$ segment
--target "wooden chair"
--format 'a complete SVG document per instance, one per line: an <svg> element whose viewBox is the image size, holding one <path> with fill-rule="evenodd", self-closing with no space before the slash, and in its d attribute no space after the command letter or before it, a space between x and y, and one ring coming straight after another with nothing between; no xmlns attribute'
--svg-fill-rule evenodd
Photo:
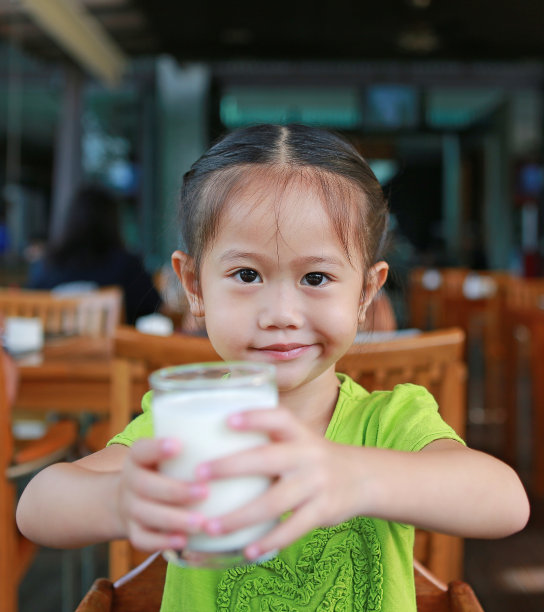
<svg viewBox="0 0 544 612"><path fill-rule="evenodd" d="M438 298L438 291L441 281L441 276L436 276L437 285L428 286L424 281L427 270L421 267L417 267L410 271L408 289L408 299L409 321L410 326L417 329L426 330L434 328L437 316ZM436 270L437 275L441 274Z"/></svg>
<svg viewBox="0 0 544 612"><path fill-rule="evenodd" d="M503 373L505 356L502 330L505 291L512 279L510 274L500 271L491 271L479 272L467 270L464 278L460 275L446 283L442 291L439 328L460 327L466 333L466 349L467 355L470 346L480 348L484 374L483 414L479 416L489 422L499 423L503 421L505 409L504 404ZM446 282L449 276L445 274Z"/></svg>
<svg viewBox="0 0 544 612"><path fill-rule="evenodd" d="M56 335L74 335L111 336L115 328L122 321L123 303L123 294L120 287L108 287L74 295L67 296L44 290L6 289L0 289L0 312L6 316L29 317L39 318L42 322L45 334Z"/></svg>
<svg viewBox="0 0 544 612"><path fill-rule="evenodd" d="M70 295L58 294L44 290L8 289L0 289L0 315L4 317L10 316L39 318L42 322L44 334L48 336L79 336L99 338L108 338L112 336L115 329L121 323L123 316L123 292L120 287L112 286ZM25 413L33 413L32 406L26 406Z"/></svg>
<svg viewBox="0 0 544 612"><path fill-rule="evenodd" d="M76 443L77 437L76 423L70 420L59 421L50 425L41 437L25 441L16 439L12 432L11 408L14 398L17 372L15 364L4 352L0 350L0 578L0 589L3 612L17 612L17 591L19 583L31 562L36 550L36 546L20 534L15 523L16 494L14 481L18 477L29 475L48 465L69 455Z"/></svg>
<svg viewBox="0 0 544 612"><path fill-rule="evenodd" d="M444 302L445 296L460 293L465 279L469 272L468 268L427 268L417 267L411 271L409 279L409 322L411 327L423 330L431 330L447 326L444 322L445 307Z"/></svg>
<svg viewBox="0 0 544 612"><path fill-rule="evenodd" d="M506 414L504 444L505 458L513 465L517 464L518 412L518 387L520 379L520 358L524 353L529 365L531 396L532 434L532 462L531 487L536 496L544 497L544 448L540 439L544 426L544 338L544 281L540 279L514 279L507 288L502 319L506 360L504 372L506 395Z"/></svg>
<svg viewBox="0 0 544 612"><path fill-rule="evenodd" d="M416 591L417 612L484 612L472 588L465 582L458 580L451 581L447 584L440 580L419 562L414 559L414 572Z"/></svg>
<svg viewBox="0 0 544 612"><path fill-rule="evenodd" d="M466 368L463 361L464 333L457 328L423 333L413 336L381 342L354 345L350 351L338 361L337 370L347 374L369 391L381 389L388 390L400 383L412 383L421 385L429 390L436 399L443 419L462 437L466 434ZM448 582L462 577L463 542L461 538L416 529L415 557L443 581Z"/></svg>
<svg viewBox="0 0 544 612"><path fill-rule="evenodd" d="M96 427L90 445L96 448L103 448L105 442L123 429L130 421L135 411L139 411L142 396L148 389L147 377L152 371L167 366L201 362L217 361L221 360L207 338L177 334L165 337L143 334L128 326L120 326L114 334L114 362L112 376L111 418L101 425L101 431ZM116 579L127 572L141 560L142 555L134 550L127 541L117 541L110 544L110 577Z"/></svg>
<svg viewBox="0 0 544 612"><path fill-rule="evenodd" d="M96 580L75 612L158 612L160 608L166 571L166 563L160 554L154 554L134 570L114 583L102 577ZM418 612L484 612L472 589L467 583L460 581L453 581L446 585L419 563L414 561L414 572L417 608Z"/></svg>

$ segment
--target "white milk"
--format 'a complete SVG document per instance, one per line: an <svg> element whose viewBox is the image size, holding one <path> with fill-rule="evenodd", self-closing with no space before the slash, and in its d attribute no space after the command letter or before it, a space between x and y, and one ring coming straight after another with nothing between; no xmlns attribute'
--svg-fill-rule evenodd
<svg viewBox="0 0 544 612"><path fill-rule="evenodd" d="M189 481L194 480L196 466L203 462L232 454L244 449L266 444L269 438L266 434L251 432L240 432L230 429L226 422L228 415L250 408L269 408L277 405L277 389L272 385L255 388L249 388L177 392L162 394L155 392L153 402L154 428L156 437L176 437L183 443L183 449L180 455L161 464L161 471L173 477ZM237 508L264 492L270 484L270 478L259 476L253 476L210 481L208 499L190 507L208 517L219 516ZM205 552L221 552L241 549L269 531L276 521L269 521L222 536L196 535L189 537L187 549Z"/></svg>

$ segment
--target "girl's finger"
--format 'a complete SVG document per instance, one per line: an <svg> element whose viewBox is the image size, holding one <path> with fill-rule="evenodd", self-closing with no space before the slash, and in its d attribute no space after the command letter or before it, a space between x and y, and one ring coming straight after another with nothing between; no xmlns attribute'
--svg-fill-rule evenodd
<svg viewBox="0 0 544 612"><path fill-rule="evenodd" d="M245 552L247 558L251 560L255 559L270 551L284 548L301 537L320 524L314 508L312 504L305 504L299 508L289 517L280 523L262 538L246 547Z"/></svg>
<svg viewBox="0 0 544 612"><path fill-rule="evenodd" d="M297 440L308 433L304 425L287 410L282 408L276 408L274 409L267 409L249 410L230 415L228 419L228 423L231 428L239 430L247 430L264 432L268 434L273 441L292 441Z"/></svg>
<svg viewBox="0 0 544 612"><path fill-rule="evenodd" d="M205 480L237 476L257 475L274 476L287 472L297 467L297 460L299 456L295 445L278 443L254 448L201 464L195 469L196 477L200 480Z"/></svg>
<svg viewBox="0 0 544 612"><path fill-rule="evenodd" d="M205 522L203 529L211 535L223 534L238 530L247 526L269 521L279 517L286 512L303 504L309 497L311 493L311 488L307 481L303 482L298 478L284 478L273 485L255 500L234 511L219 517L211 518Z"/></svg>
<svg viewBox="0 0 544 612"><path fill-rule="evenodd" d="M205 521L205 517L198 513L189 511L171 506L166 506L162 504L158 504L148 500L138 499L132 504L129 512L131 521L137 524L143 529L149 531L155 531L163 533L177 534L184 533L195 533L201 531Z"/></svg>
<svg viewBox="0 0 544 612"><path fill-rule="evenodd" d="M128 479L130 490L140 496L148 499L167 504L191 504L206 498L208 494L208 486L204 483L195 483L176 480L168 476L149 470L137 469L129 472Z"/></svg>
<svg viewBox="0 0 544 612"><path fill-rule="evenodd" d="M178 439L170 438L148 438L137 440L132 446L129 455L130 460L142 466L155 466L162 461L177 455L181 452L181 444Z"/></svg>
<svg viewBox="0 0 544 612"><path fill-rule="evenodd" d="M129 539L133 546L139 550L150 552L154 552L160 550L171 549L181 549L185 547L187 543L187 537L183 534L167 534L150 530L135 526L129 535Z"/></svg>

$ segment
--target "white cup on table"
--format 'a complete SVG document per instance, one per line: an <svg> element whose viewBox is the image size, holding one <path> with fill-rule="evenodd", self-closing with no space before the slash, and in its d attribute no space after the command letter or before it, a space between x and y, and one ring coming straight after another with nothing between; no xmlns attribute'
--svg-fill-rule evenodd
<svg viewBox="0 0 544 612"><path fill-rule="evenodd" d="M30 352L40 351L43 347L44 341L44 333L42 321L38 318L8 316L4 320L4 340L7 350L14 355Z"/></svg>

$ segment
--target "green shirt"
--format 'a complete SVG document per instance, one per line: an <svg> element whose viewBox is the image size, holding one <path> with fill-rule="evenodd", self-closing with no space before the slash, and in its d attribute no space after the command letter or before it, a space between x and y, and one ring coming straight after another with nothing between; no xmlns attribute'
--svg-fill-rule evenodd
<svg viewBox="0 0 544 612"><path fill-rule="evenodd" d="M334 527L316 529L280 552L277 557L260 565L251 565L225 570L185 569L169 563L161 612L296 612L305 611L364 612L368 611L399 612L416 612L413 570L414 527L408 525L365 517L355 517ZM357 446L368 446L407 451L418 451L434 440L442 438L461 439L439 416L437 404L429 392L422 387L410 384L397 385L394 390L369 393L345 375L338 374L341 384L338 401L326 433L326 438L339 443ZM129 445L138 438L152 436L151 402L149 392L142 400L143 413L109 442Z"/></svg>

